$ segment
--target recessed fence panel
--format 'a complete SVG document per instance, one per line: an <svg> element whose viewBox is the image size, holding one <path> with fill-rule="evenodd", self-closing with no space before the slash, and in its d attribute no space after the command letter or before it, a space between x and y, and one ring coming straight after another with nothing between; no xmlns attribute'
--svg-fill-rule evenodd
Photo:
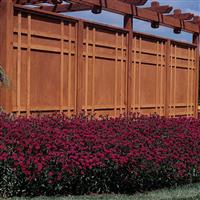
<svg viewBox="0 0 200 200"><path fill-rule="evenodd" d="M95 113L94 112L98 115L103 115L108 114L114 116L124 113L126 111L126 107L125 103L126 99L126 81L127 59L127 34L123 32L119 32L116 30L112 30L104 29L104 27L96 27L92 25L86 25L84 28L84 33L83 64L84 69L83 78L83 86L84 90L83 95L84 102L82 106L82 111Z"/></svg>
<svg viewBox="0 0 200 200"><path fill-rule="evenodd" d="M194 47L190 47L186 46L176 43L171 43L170 48L170 63L168 73L169 78L168 81L169 89L168 87L169 93L169 110L170 116L180 116L185 115L190 116L194 116L195 108L195 95L196 75L196 65L195 67L196 59L196 50Z"/></svg>
<svg viewBox="0 0 200 200"><path fill-rule="evenodd" d="M14 27L14 74L13 85L15 86L13 90L13 111L18 113L22 112L59 111L64 111L70 114L75 112L76 84L76 46L77 32L76 23L71 21L56 19L50 19L44 16L31 15L31 14L18 11L15 13L14 20L15 20Z"/></svg>
<svg viewBox="0 0 200 200"><path fill-rule="evenodd" d="M131 110L134 112L138 112L143 114L156 113L160 115L164 115L165 107L165 100L164 102L165 97L166 79L166 42L157 38L147 37L143 35L137 35L139 34L133 36L132 62L131 69L131 79L132 77L131 86Z"/></svg>
<svg viewBox="0 0 200 200"><path fill-rule="evenodd" d="M129 55L129 33L126 29L122 29L66 17L60 17L48 14L48 17L43 14L37 15L37 13L16 9L14 16L13 45L14 54L13 59L12 84L12 98L13 112L20 114L28 114L40 112L50 112L59 111L64 112L69 115L84 111L87 113L96 113L97 116L102 115L118 116L123 113L131 111L143 114L151 114L156 113L160 115L173 116L195 116L196 107L195 102L197 91L197 49L195 45L172 41L168 39L133 32L131 53ZM79 23L83 23L83 29L79 28Z"/></svg>

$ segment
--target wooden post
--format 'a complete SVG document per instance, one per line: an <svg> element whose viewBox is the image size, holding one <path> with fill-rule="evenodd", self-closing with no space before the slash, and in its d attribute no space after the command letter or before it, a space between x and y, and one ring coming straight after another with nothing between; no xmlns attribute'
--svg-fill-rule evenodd
<svg viewBox="0 0 200 200"><path fill-rule="evenodd" d="M195 102L194 109L194 116L197 117L198 117L198 95L199 79L199 49L200 41L199 34L195 33L193 35L193 43L197 45L196 54L195 53L196 66L195 66L196 68L195 73L196 71L195 78L195 100L194 104Z"/></svg>
<svg viewBox="0 0 200 200"><path fill-rule="evenodd" d="M84 95L83 94L83 60L83 37L84 25L83 21L79 20L77 26L77 50L76 54L77 58L77 64L76 75L77 73L76 80L77 89L76 92L76 108L75 113L80 113L82 111L83 99Z"/></svg>
<svg viewBox="0 0 200 200"><path fill-rule="evenodd" d="M169 88L170 90L170 84L173 84L171 83L170 82L170 76L169 78L170 74L169 72L170 68L170 62L171 50L170 46L171 44L170 40L167 40L166 45L166 54L165 69L165 98L164 96L165 100L165 114L163 114L167 117L169 117L169 112L170 108L169 110L170 102L170 93L171 95Z"/></svg>
<svg viewBox="0 0 200 200"><path fill-rule="evenodd" d="M1 88L0 101L0 106L7 112L11 112L13 108L12 107L12 89L11 91L12 85L12 75L13 55L13 1L11 0L1 0L0 3L0 63L4 69L10 80L10 86L5 88Z"/></svg>
<svg viewBox="0 0 200 200"><path fill-rule="evenodd" d="M132 95L131 90L132 76L131 72L132 64L132 51L133 29L133 16L131 15L125 15L124 18L124 28L128 30L128 41L127 58L127 76L126 99L126 105L127 113L131 112L131 104L132 98L131 100ZM133 98L135 98L134 96Z"/></svg>

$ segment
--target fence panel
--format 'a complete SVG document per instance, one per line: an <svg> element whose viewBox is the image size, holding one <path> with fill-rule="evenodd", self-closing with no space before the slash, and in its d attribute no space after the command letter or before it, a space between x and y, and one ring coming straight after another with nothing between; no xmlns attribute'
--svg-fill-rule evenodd
<svg viewBox="0 0 200 200"><path fill-rule="evenodd" d="M129 55L128 34L127 30L74 19L66 17L58 17L43 14L37 15L37 10L34 14L34 12L15 10L14 18L13 47L14 52L12 73L14 77L12 81L13 101L13 112L19 113L25 113L63 111L69 115L81 110L87 113L95 113L98 115L103 115L118 116L126 111L129 106L127 90L130 92L131 99L131 111L145 114L156 113L160 115L177 116L195 116L196 86L198 84L196 79L197 69L197 48L193 45L173 41L158 37L134 32L132 40L132 64L128 73L128 61ZM83 25L83 35L80 37L78 25L81 21ZM130 86L128 79L130 75Z"/></svg>
<svg viewBox="0 0 200 200"><path fill-rule="evenodd" d="M103 115L108 114L112 116L116 116L125 112L126 108L126 86L127 82L126 78L127 68L127 34L116 30L109 30L102 27L96 26L92 24L86 24L84 28L84 45L83 49L84 65L83 81L84 95L83 97L84 101L82 109L87 112L94 112L98 115Z"/></svg>
<svg viewBox="0 0 200 200"><path fill-rule="evenodd" d="M20 11L15 13L14 20L14 76L15 78L13 82L14 89L13 92L13 111L17 112L52 111L61 110L69 113L74 112L75 108L76 88L75 89L76 75L76 37L76 22L64 21L59 19L55 19L34 15L22 13Z"/></svg>
<svg viewBox="0 0 200 200"><path fill-rule="evenodd" d="M132 66L131 70L132 78L131 89L132 95L131 107L133 112L139 112L143 114L156 113L160 115L164 115L165 108L164 105L165 91L166 75L165 77L166 69L166 52L165 41L158 38L147 37L144 35L135 34L133 38L132 61Z"/></svg>
<svg viewBox="0 0 200 200"><path fill-rule="evenodd" d="M171 43L170 48L170 68L168 76L169 76L169 83L168 81L169 89L169 115L172 116L194 116L195 112L195 85L198 84L195 79L196 73L196 69L197 69L195 65L196 61L195 55L196 53L196 48L194 47L187 46L177 43Z"/></svg>

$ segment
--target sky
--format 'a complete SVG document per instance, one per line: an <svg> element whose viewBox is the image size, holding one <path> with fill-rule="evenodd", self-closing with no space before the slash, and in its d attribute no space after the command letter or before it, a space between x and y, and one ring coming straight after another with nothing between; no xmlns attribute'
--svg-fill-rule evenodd
<svg viewBox="0 0 200 200"><path fill-rule="evenodd" d="M191 42L192 40L192 34L184 32L178 35L173 33L173 30L169 28L161 26L159 29L152 29L150 23L134 19L134 29L135 31L144 32L149 34L153 34L161 36L178 40L183 41ZM80 11L82 12L63 13L66 15L80 18L103 23L119 27L123 27L123 16L105 11L104 11L100 14L96 15L91 13L91 11ZM181 9L183 13L184 12L189 12L200 16L200 0L156 0L159 1L160 5L168 5L173 6L174 9ZM152 0L148 0L148 1L145 5L140 7L147 7L151 5Z"/></svg>

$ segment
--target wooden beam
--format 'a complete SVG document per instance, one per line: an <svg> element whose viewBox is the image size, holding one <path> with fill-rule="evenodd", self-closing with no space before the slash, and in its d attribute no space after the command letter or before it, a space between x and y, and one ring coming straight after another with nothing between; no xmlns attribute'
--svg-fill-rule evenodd
<svg viewBox="0 0 200 200"><path fill-rule="evenodd" d="M24 5L27 4L33 4L46 3L59 4L63 3L63 0L13 0L13 3L18 4Z"/></svg>
<svg viewBox="0 0 200 200"><path fill-rule="evenodd" d="M59 4L63 3L63 0L51 0L53 4Z"/></svg>
<svg viewBox="0 0 200 200"><path fill-rule="evenodd" d="M93 8L90 6L88 6L80 4L70 4L68 9L70 12L77 11L91 10Z"/></svg>
<svg viewBox="0 0 200 200"><path fill-rule="evenodd" d="M180 20L176 18L173 16L168 16L162 15L161 19L157 14L157 12L143 8L138 8L134 5L125 3L121 1L117 0L109 0L100 2L99 0L66 0L70 2L93 6L93 5L102 6L103 9L120 14L125 15L131 15L135 18L146 21L156 21L160 23L162 25L173 28L175 27L180 28L188 32L193 32L200 33L199 26L190 22L185 22L184 20L184 26L182 27L180 23Z"/></svg>
<svg viewBox="0 0 200 200"><path fill-rule="evenodd" d="M27 4L32 4L47 3L51 3L51 0L13 0L13 3L16 4L24 5Z"/></svg>
<svg viewBox="0 0 200 200"><path fill-rule="evenodd" d="M175 9L177 10L174 10L174 14L173 15L169 15L180 20L189 20L193 19L194 15L195 14L187 13L181 13L183 12L179 9Z"/></svg>
<svg viewBox="0 0 200 200"><path fill-rule="evenodd" d="M200 16L195 16L194 15L193 20L192 22L200 26Z"/></svg>
<svg viewBox="0 0 200 200"><path fill-rule="evenodd" d="M91 6L89 6L78 4L59 4L55 5L50 5L52 6L46 5L41 5L33 9L39 9L47 11L55 12L59 13L57 12L68 12L81 11L90 10L92 9Z"/></svg>
<svg viewBox="0 0 200 200"><path fill-rule="evenodd" d="M1 0L0 3L0 42L1 46L0 57L0 63L4 69L9 78L11 83L9 87L1 88L0 100L0 104L6 112L12 112L12 82L13 62L13 5L12 0Z"/></svg>
<svg viewBox="0 0 200 200"><path fill-rule="evenodd" d="M62 0L13 0L13 3L18 4L24 5L25 4L32 4L45 3L60 4L64 1ZM148 0L118 0L124 2L124 3L131 4L136 6L140 6L145 4Z"/></svg>
<svg viewBox="0 0 200 200"><path fill-rule="evenodd" d="M159 13L163 13L161 14L166 13L170 13L172 10L174 8L168 5L160 6L159 2L155 1L154 0L151 4L151 7L145 8Z"/></svg>
<svg viewBox="0 0 200 200"><path fill-rule="evenodd" d="M128 4L118 0L101 0L103 1L95 0L64 0L71 3L80 4L87 6L97 6L101 7L105 10L116 13L124 15L131 15L135 18L142 20L152 22L152 21L159 22L161 26L162 25L173 28L182 28L182 30L193 33L199 33L200 29L198 25L191 22L185 21L183 21L183 24L180 24L180 19L176 18L173 16L166 16L161 14L161 18L160 15L159 17L157 12L143 8L139 8L132 4Z"/></svg>
<svg viewBox="0 0 200 200"><path fill-rule="evenodd" d="M131 85L132 83L132 76L131 72L132 66L132 52L133 30L133 17L130 15L125 15L124 18L124 28L127 29L128 29L128 41L127 58L127 86L126 91L127 89L126 96L126 104L127 114L132 111L131 110L132 92L131 93L132 89Z"/></svg>
<svg viewBox="0 0 200 200"><path fill-rule="evenodd" d="M195 57L196 62L194 63L196 63L195 70L196 74L195 79L195 107L194 105L195 112L195 116L197 119L198 115L198 98L199 94L198 90L199 86L199 55L200 57L199 52L200 37L199 34L195 33L193 35L193 43L197 45L197 47Z"/></svg>
<svg viewBox="0 0 200 200"><path fill-rule="evenodd" d="M131 4L136 6L140 6L145 4L148 0L119 0L125 3Z"/></svg>

